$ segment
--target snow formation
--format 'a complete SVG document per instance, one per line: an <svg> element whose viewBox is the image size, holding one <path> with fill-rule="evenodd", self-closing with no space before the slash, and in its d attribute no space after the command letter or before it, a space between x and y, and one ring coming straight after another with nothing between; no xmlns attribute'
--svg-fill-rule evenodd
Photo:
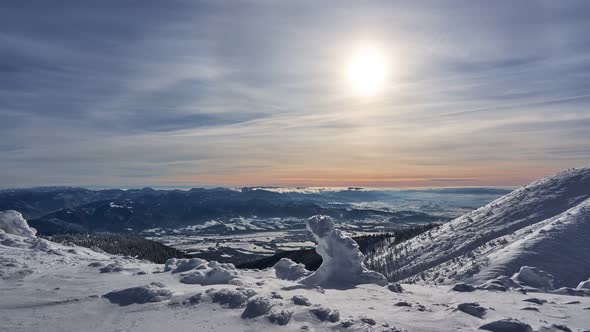
<svg viewBox="0 0 590 332"><path fill-rule="evenodd" d="M308 275L312 272L306 270L304 265L296 263L291 260L287 258L281 258L274 266L276 277L280 279L291 280L296 280Z"/></svg>
<svg viewBox="0 0 590 332"><path fill-rule="evenodd" d="M219 263L215 261L200 263L202 264L191 264L190 261L180 266L182 267L181 271L186 271L181 273L181 277L180 282L190 284L210 285L215 284L227 284L238 277L239 273L233 264L227 263ZM191 270L184 270L190 266L194 266ZM178 268L172 272L178 270Z"/></svg>
<svg viewBox="0 0 590 332"><path fill-rule="evenodd" d="M8 234L15 235L27 238L35 238L36 232L34 228L29 227L26 221L19 212L12 210L6 211L0 211L0 234Z"/></svg>
<svg viewBox="0 0 590 332"><path fill-rule="evenodd" d="M307 228L314 236L318 243L316 249L317 253L321 256L323 261L319 268L311 275L300 281L302 284L313 286L320 286L326 288L346 288L355 286L361 284L368 284L372 283L384 286L387 284L386 278L381 274L377 272L368 270L363 263L365 257L360 251L356 242L352 239L346 236L340 231L335 229L332 218L325 216L315 216L307 219Z"/></svg>

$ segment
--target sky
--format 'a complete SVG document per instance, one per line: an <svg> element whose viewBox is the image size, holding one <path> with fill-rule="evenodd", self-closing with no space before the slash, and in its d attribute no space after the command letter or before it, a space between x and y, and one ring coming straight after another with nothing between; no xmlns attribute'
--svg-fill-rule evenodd
<svg viewBox="0 0 590 332"><path fill-rule="evenodd" d="M377 187L506 186L520 185L560 169L590 165L590 1L160 1L115 1L88 2L74 1L9 1L0 3L0 187L67 185L131 187L150 186L354 186ZM366 49L377 50L386 61L386 76L377 92L369 96L356 92L347 71L355 54Z"/></svg>

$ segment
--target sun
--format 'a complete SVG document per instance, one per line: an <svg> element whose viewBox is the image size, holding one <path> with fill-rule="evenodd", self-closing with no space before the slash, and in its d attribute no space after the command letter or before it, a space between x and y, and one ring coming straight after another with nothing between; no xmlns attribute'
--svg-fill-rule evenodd
<svg viewBox="0 0 590 332"><path fill-rule="evenodd" d="M356 50L356 52L349 58L346 70L346 75L352 89L358 96L369 97L374 96L381 92L386 86L389 68L385 55L378 48L370 47L364 47Z"/></svg>

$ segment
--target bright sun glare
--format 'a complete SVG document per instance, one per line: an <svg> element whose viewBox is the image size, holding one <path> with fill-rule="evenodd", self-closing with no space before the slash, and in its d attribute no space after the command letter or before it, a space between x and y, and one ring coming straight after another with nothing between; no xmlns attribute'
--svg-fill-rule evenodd
<svg viewBox="0 0 590 332"><path fill-rule="evenodd" d="M380 92L385 88L389 68L384 54L377 48L366 47L357 50L349 60L347 68L347 78L351 86L355 93L361 96L366 97L374 96Z"/></svg>

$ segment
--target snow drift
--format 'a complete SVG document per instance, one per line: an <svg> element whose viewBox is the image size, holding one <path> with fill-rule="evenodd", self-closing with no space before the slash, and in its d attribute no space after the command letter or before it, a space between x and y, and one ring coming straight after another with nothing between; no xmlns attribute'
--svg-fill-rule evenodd
<svg viewBox="0 0 590 332"><path fill-rule="evenodd" d="M333 220L327 216L315 216L308 219L307 224L307 228L314 236L318 243L316 250L323 260L319 268L312 274L301 281L304 285L321 286L325 288L346 288L361 284L373 283L384 286L387 284L386 278L381 274L377 272L368 270L363 263L365 257L360 251L357 243L334 228Z"/></svg>

